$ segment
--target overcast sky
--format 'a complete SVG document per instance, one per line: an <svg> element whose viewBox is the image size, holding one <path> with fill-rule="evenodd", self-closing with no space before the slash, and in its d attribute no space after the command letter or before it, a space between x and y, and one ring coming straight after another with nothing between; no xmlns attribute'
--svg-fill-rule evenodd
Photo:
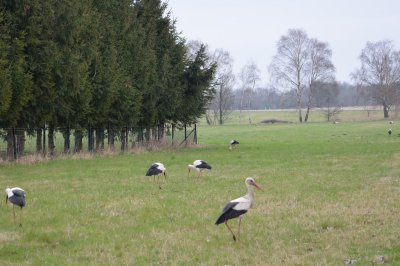
<svg viewBox="0 0 400 266"><path fill-rule="evenodd" d="M392 40L397 49L400 49L400 0L245 0L165 0L173 16L177 21L177 28L187 40L198 40L209 45L210 49L222 48L230 53L234 60L234 69L237 74L242 67L250 62L256 63L262 74L262 84L266 84L269 79L267 68L276 52L276 44L281 36L287 34L288 29L293 28L303 29L309 36L328 43L333 53L332 60L336 68L336 80L351 82L350 73L360 66L358 56L368 41L375 42L387 39Z"/></svg>

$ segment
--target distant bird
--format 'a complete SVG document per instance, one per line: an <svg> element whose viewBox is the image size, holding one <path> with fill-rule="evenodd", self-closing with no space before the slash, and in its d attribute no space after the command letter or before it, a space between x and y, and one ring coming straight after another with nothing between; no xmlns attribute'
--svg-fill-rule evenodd
<svg viewBox="0 0 400 266"><path fill-rule="evenodd" d="M9 200L12 203L13 207L13 211L14 225L15 223L15 205L19 206L21 209L20 222L20 226L22 226L23 209L22 208L26 205L25 192L22 188L16 187L13 188L6 188L5 193L6 191L6 204L7 204Z"/></svg>
<svg viewBox="0 0 400 266"><path fill-rule="evenodd" d="M393 121L388 122L391 124L393 124Z"/></svg>
<svg viewBox="0 0 400 266"><path fill-rule="evenodd" d="M146 176L153 176L155 182L155 176L157 176L159 182L159 175L161 174L165 175L164 176L166 180L166 170L165 166L161 163L155 163L151 165L146 174Z"/></svg>
<svg viewBox="0 0 400 266"><path fill-rule="evenodd" d="M191 168L192 170L196 170L198 173L198 177L200 176L205 169L211 170L212 168L208 163L202 160L197 160L193 162L193 165L189 164L188 167L188 177L190 173Z"/></svg>
<svg viewBox="0 0 400 266"><path fill-rule="evenodd" d="M253 178L249 177L244 180L248 191L247 195L230 201L224 208L220 216L215 223L216 225L224 223L233 236L233 240L236 241L236 236L228 225L227 221L234 218L239 217L238 231L237 235L239 241L240 233L240 226L241 220L246 212L247 212L252 205L252 202L254 198L254 194L253 187L255 187L261 190L263 189L255 182Z"/></svg>
<svg viewBox="0 0 400 266"><path fill-rule="evenodd" d="M392 134L392 130L390 128L388 131L389 136L390 135Z"/></svg>
<svg viewBox="0 0 400 266"><path fill-rule="evenodd" d="M238 146L239 142L238 141L234 139L235 140L231 140L229 147L229 150L231 150L236 147L237 144Z"/></svg>

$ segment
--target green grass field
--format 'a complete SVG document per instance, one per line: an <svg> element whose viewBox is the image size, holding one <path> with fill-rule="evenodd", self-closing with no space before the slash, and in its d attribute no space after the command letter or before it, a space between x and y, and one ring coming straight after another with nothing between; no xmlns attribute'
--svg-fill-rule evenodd
<svg viewBox="0 0 400 266"><path fill-rule="evenodd" d="M24 211L24 223L22 227L13 224L11 206L0 205L0 265L344 265L347 258L357 260L357 265L375 265L382 255L387 265L400 265L400 136L400 126L395 123L392 127L395 133L390 136L385 132L389 126L387 121L358 122L260 125L230 123L225 126L208 127L203 125L199 129L199 147L155 152L144 151L113 156L97 156L91 159L62 159L27 165L0 165L0 187L19 186L27 191L27 205ZM246 193L244 179L252 175L265 191L256 191L254 206L243 219L240 242L234 243L224 225L213 225L224 205L230 200ZM144 176L149 164L160 161L167 167L167 181L160 177L162 190L149 178ZM197 159L207 160L214 168L198 179L195 175L187 176L187 165ZM227 145L232 138L237 138L241 143L238 149L230 152ZM236 229L238 220L231 220L230 225Z"/></svg>

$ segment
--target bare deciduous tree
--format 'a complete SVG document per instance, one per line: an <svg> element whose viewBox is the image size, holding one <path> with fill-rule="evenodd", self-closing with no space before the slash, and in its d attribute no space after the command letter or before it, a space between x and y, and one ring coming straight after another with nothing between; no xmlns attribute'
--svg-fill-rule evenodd
<svg viewBox="0 0 400 266"><path fill-rule="evenodd" d="M335 68L331 61L332 51L328 47L327 43L320 42L316 39L310 39L309 42L309 57L306 64L307 85L306 94L307 101L306 104L306 113L304 119L305 123L308 121L309 113L313 106L314 102L313 102L317 85L319 84L323 86L326 83L330 83L334 82L334 76ZM329 85L327 88L331 88Z"/></svg>
<svg viewBox="0 0 400 266"><path fill-rule="evenodd" d="M277 53L274 57L269 67L269 71L273 80L279 87L290 90L294 90L296 92L299 117L299 122L303 121L301 110L302 106L302 96L306 81L306 66L309 55L308 46L309 48L309 39L303 30L295 29L289 29L288 34L281 37L277 44Z"/></svg>
<svg viewBox="0 0 400 266"><path fill-rule="evenodd" d="M388 118L391 107L396 102L397 96L397 90L400 80L400 50L395 50L393 43L388 40L387 40L374 43L368 42L359 57L361 62L361 68L352 73L352 77L359 86L366 88L371 96L378 104L382 105L384 114L384 118Z"/></svg>
<svg viewBox="0 0 400 266"><path fill-rule="evenodd" d="M221 125L228 119L232 111L233 99L234 101L232 88L234 81L234 76L232 68L233 60L229 52L225 51L222 49L217 49L211 57L213 61L217 63L216 79L215 84L216 93L214 98L209 105L209 109L206 115L207 120L209 124L215 124L215 121L218 121L218 124Z"/></svg>
<svg viewBox="0 0 400 266"><path fill-rule="evenodd" d="M240 113L240 119L241 117L241 113L244 108L249 109L251 109L251 103L253 98L255 86L257 81L260 80L260 71L256 64L253 62L251 62L246 65L242 67L241 72L238 74L241 85L240 86L240 107L239 105ZM249 116L249 121L251 124L251 120Z"/></svg>
<svg viewBox="0 0 400 266"><path fill-rule="evenodd" d="M322 108L322 112L328 122L334 120L336 121L335 117L342 111L342 107L338 105L338 99L339 91L337 82L330 83L316 82L315 87L315 102L316 106Z"/></svg>
<svg viewBox="0 0 400 266"><path fill-rule="evenodd" d="M332 52L326 43L321 42L316 39L310 39L303 30L295 29L290 29L287 35L281 37L277 45L277 53L274 57L269 67L269 71L274 81L279 87L290 90L294 90L296 94L299 121L303 123L302 111L303 103L303 99L307 100L305 104L307 108L304 121L307 122L310 110L313 106L313 100L317 83L332 82L334 79L334 74L335 68L331 61Z"/></svg>

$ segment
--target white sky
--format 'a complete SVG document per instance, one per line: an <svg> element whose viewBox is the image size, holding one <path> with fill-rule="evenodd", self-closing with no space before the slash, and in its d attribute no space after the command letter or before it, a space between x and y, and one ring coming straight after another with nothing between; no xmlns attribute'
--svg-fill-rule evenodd
<svg viewBox="0 0 400 266"><path fill-rule="evenodd" d="M229 52L234 60L234 70L237 74L242 67L250 62L254 62L261 71L262 79L261 84L266 84L269 80L267 68L276 52L276 44L281 36L287 34L288 28L302 28L309 36L328 43L333 53L332 60L336 68L336 80L351 82L350 73L360 66L358 56L368 41L375 42L387 39L392 40L397 49L400 49L400 0L246 0L163 0L168 3L168 8L177 22L177 28L187 40L198 40L208 45L211 50L221 48Z"/></svg>

